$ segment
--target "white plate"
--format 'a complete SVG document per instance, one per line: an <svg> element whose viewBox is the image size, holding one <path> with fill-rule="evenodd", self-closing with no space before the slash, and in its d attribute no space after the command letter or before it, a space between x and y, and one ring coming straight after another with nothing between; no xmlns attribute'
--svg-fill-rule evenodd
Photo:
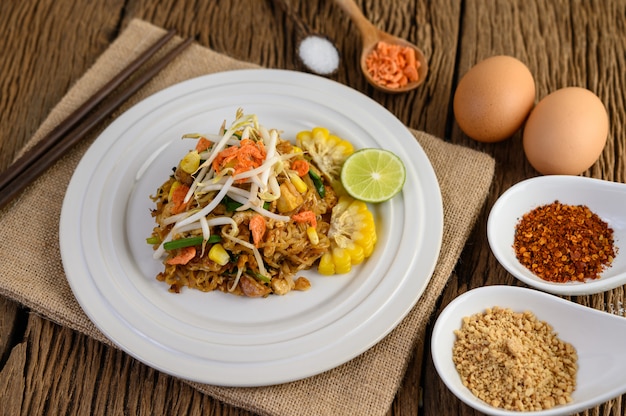
<svg viewBox="0 0 626 416"><path fill-rule="evenodd" d="M62 260L71 287L84 312L109 339L137 359L163 372L194 381L225 386L255 386L276 384L304 378L337 367L373 346L400 322L421 296L434 270L441 244L443 224L442 200L434 171L421 147L403 124L373 100L345 86L318 76L282 70L239 70L200 77L172 86L150 97L128 110L108 127L85 154L68 187L61 216L60 237ZM373 256L346 276L324 277L313 271L306 272L313 287L307 292L292 292L285 296L254 299L184 289L180 295L167 292L167 285L154 279L163 265L152 258L152 249L145 241L154 226L149 210L153 207L150 197L193 143L179 138L189 132L216 132L224 119L232 123L237 108L257 114L262 125L282 130L284 138L293 138L298 131L323 126L353 143L357 147L384 147L401 156L407 168L407 179L402 193L388 202L373 207L379 237Z"/></svg>

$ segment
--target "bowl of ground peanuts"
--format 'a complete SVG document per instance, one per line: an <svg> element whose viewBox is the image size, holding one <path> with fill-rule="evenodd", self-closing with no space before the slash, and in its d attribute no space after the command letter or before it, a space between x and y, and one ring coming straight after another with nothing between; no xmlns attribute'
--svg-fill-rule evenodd
<svg viewBox="0 0 626 416"><path fill-rule="evenodd" d="M626 392L626 383L623 376L626 372L626 361L621 350L626 341L626 318L583 306L539 290L510 286L487 286L467 291L448 304L438 317L432 331L431 352L435 368L448 389L466 404L485 414L501 416L510 415L570 415L605 402Z"/></svg>

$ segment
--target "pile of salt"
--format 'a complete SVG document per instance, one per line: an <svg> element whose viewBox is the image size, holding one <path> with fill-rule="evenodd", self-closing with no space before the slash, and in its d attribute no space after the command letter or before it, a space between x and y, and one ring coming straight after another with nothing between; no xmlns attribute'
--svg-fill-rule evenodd
<svg viewBox="0 0 626 416"><path fill-rule="evenodd" d="M327 75L332 73L339 67L339 54L334 44L325 37L317 35L309 35L300 42L298 49L298 54L303 64L311 71L321 75Z"/></svg>

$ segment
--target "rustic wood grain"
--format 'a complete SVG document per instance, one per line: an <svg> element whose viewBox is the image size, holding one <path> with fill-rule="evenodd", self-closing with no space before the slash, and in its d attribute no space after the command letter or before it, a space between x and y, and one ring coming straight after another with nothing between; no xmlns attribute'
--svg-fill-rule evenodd
<svg viewBox="0 0 626 416"><path fill-rule="evenodd" d="M486 238L486 220L490 208L502 192L518 181L536 175L523 156L520 133L503 143L487 145L471 141L458 130L451 112L451 101L457 80L475 63L494 54L514 55L527 63L537 80L537 99L562 86L578 85L589 88L600 96L611 115L610 137L599 162L585 174L626 183L626 97L626 55L626 2L619 0L574 2L545 0L469 0L462 2L451 0L361 0L357 2L374 24L418 44L430 59L429 82L417 91L397 96L376 92L361 75L350 76L349 68L357 64L362 40L355 27L330 0L291 2L293 8L309 25L332 38L342 52L342 66L332 78L367 94L393 112L406 125L488 153L496 159L496 180L477 224L440 301L439 311L459 294L478 286L497 283L517 284L491 255ZM57 102L133 18L140 18L166 28L176 28L182 36L193 36L197 42L229 56L272 68L298 69L294 53L296 41L293 24L271 0L108 0L64 2L49 0L0 1L0 75L0 168L6 167ZM145 366L124 353L105 346L29 312L10 300L0 298L0 388L5 394L0 413L9 415L52 414L118 414L141 415L172 414L245 416L251 413L228 406L197 392L187 384ZM474 411L457 400L442 384L431 362L429 345L419 345L388 415L476 415ZM619 288L603 294L574 299L593 307L615 311L623 307L624 289ZM621 396L585 414L622 415L626 410Z"/></svg>
<svg viewBox="0 0 626 416"><path fill-rule="evenodd" d="M625 167L626 143L624 132L626 121L624 116L626 75L622 69L625 64L626 32L624 25L626 14L626 4L622 1L596 1L584 2L507 0L503 1L465 1L457 64L458 78L481 59L498 54L512 55L526 63L536 78L537 100L561 87L578 86L590 89L599 96L607 108L611 120L608 142L600 159L585 175L626 183ZM459 261L456 272L442 296L439 312L458 295L470 289L484 285L497 284L520 285L499 264L489 249L486 233L486 224L489 210L500 194L518 181L537 175L524 158L520 132L510 139L502 143L487 145L477 143L464 136L454 123L450 137L452 141L487 152L496 159L496 179L483 211ZM430 357L426 360L424 379L434 382L425 398L424 415L446 414L469 415L476 412L456 399L437 377ZM618 288L603 294L579 297L578 302L598 309L616 312L624 301L623 288ZM623 415L626 411L622 404L623 396L582 414Z"/></svg>

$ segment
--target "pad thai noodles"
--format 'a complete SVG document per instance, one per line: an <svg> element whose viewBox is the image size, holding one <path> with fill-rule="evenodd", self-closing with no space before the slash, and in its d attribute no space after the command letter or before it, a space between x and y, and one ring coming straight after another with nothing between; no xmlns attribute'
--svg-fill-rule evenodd
<svg viewBox="0 0 626 416"><path fill-rule="evenodd" d="M309 290L311 281L297 273L317 265L321 274L345 273L371 254L376 238L373 216L365 204L342 194L338 180L341 164L353 150L351 143L330 134L324 127L299 133L294 144L281 138L278 130L266 128L259 124L256 115L244 113L238 108L234 122L228 127L223 122L217 134L186 134L183 138L195 140L195 147L184 156L152 198L156 206L152 211L156 224L147 242L153 245L155 259L163 259L164 269L156 278L166 283L170 291L177 293L184 287L207 291L219 290L223 292L254 297L265 297L271 294L283 295L293 290Z"/></svg>

